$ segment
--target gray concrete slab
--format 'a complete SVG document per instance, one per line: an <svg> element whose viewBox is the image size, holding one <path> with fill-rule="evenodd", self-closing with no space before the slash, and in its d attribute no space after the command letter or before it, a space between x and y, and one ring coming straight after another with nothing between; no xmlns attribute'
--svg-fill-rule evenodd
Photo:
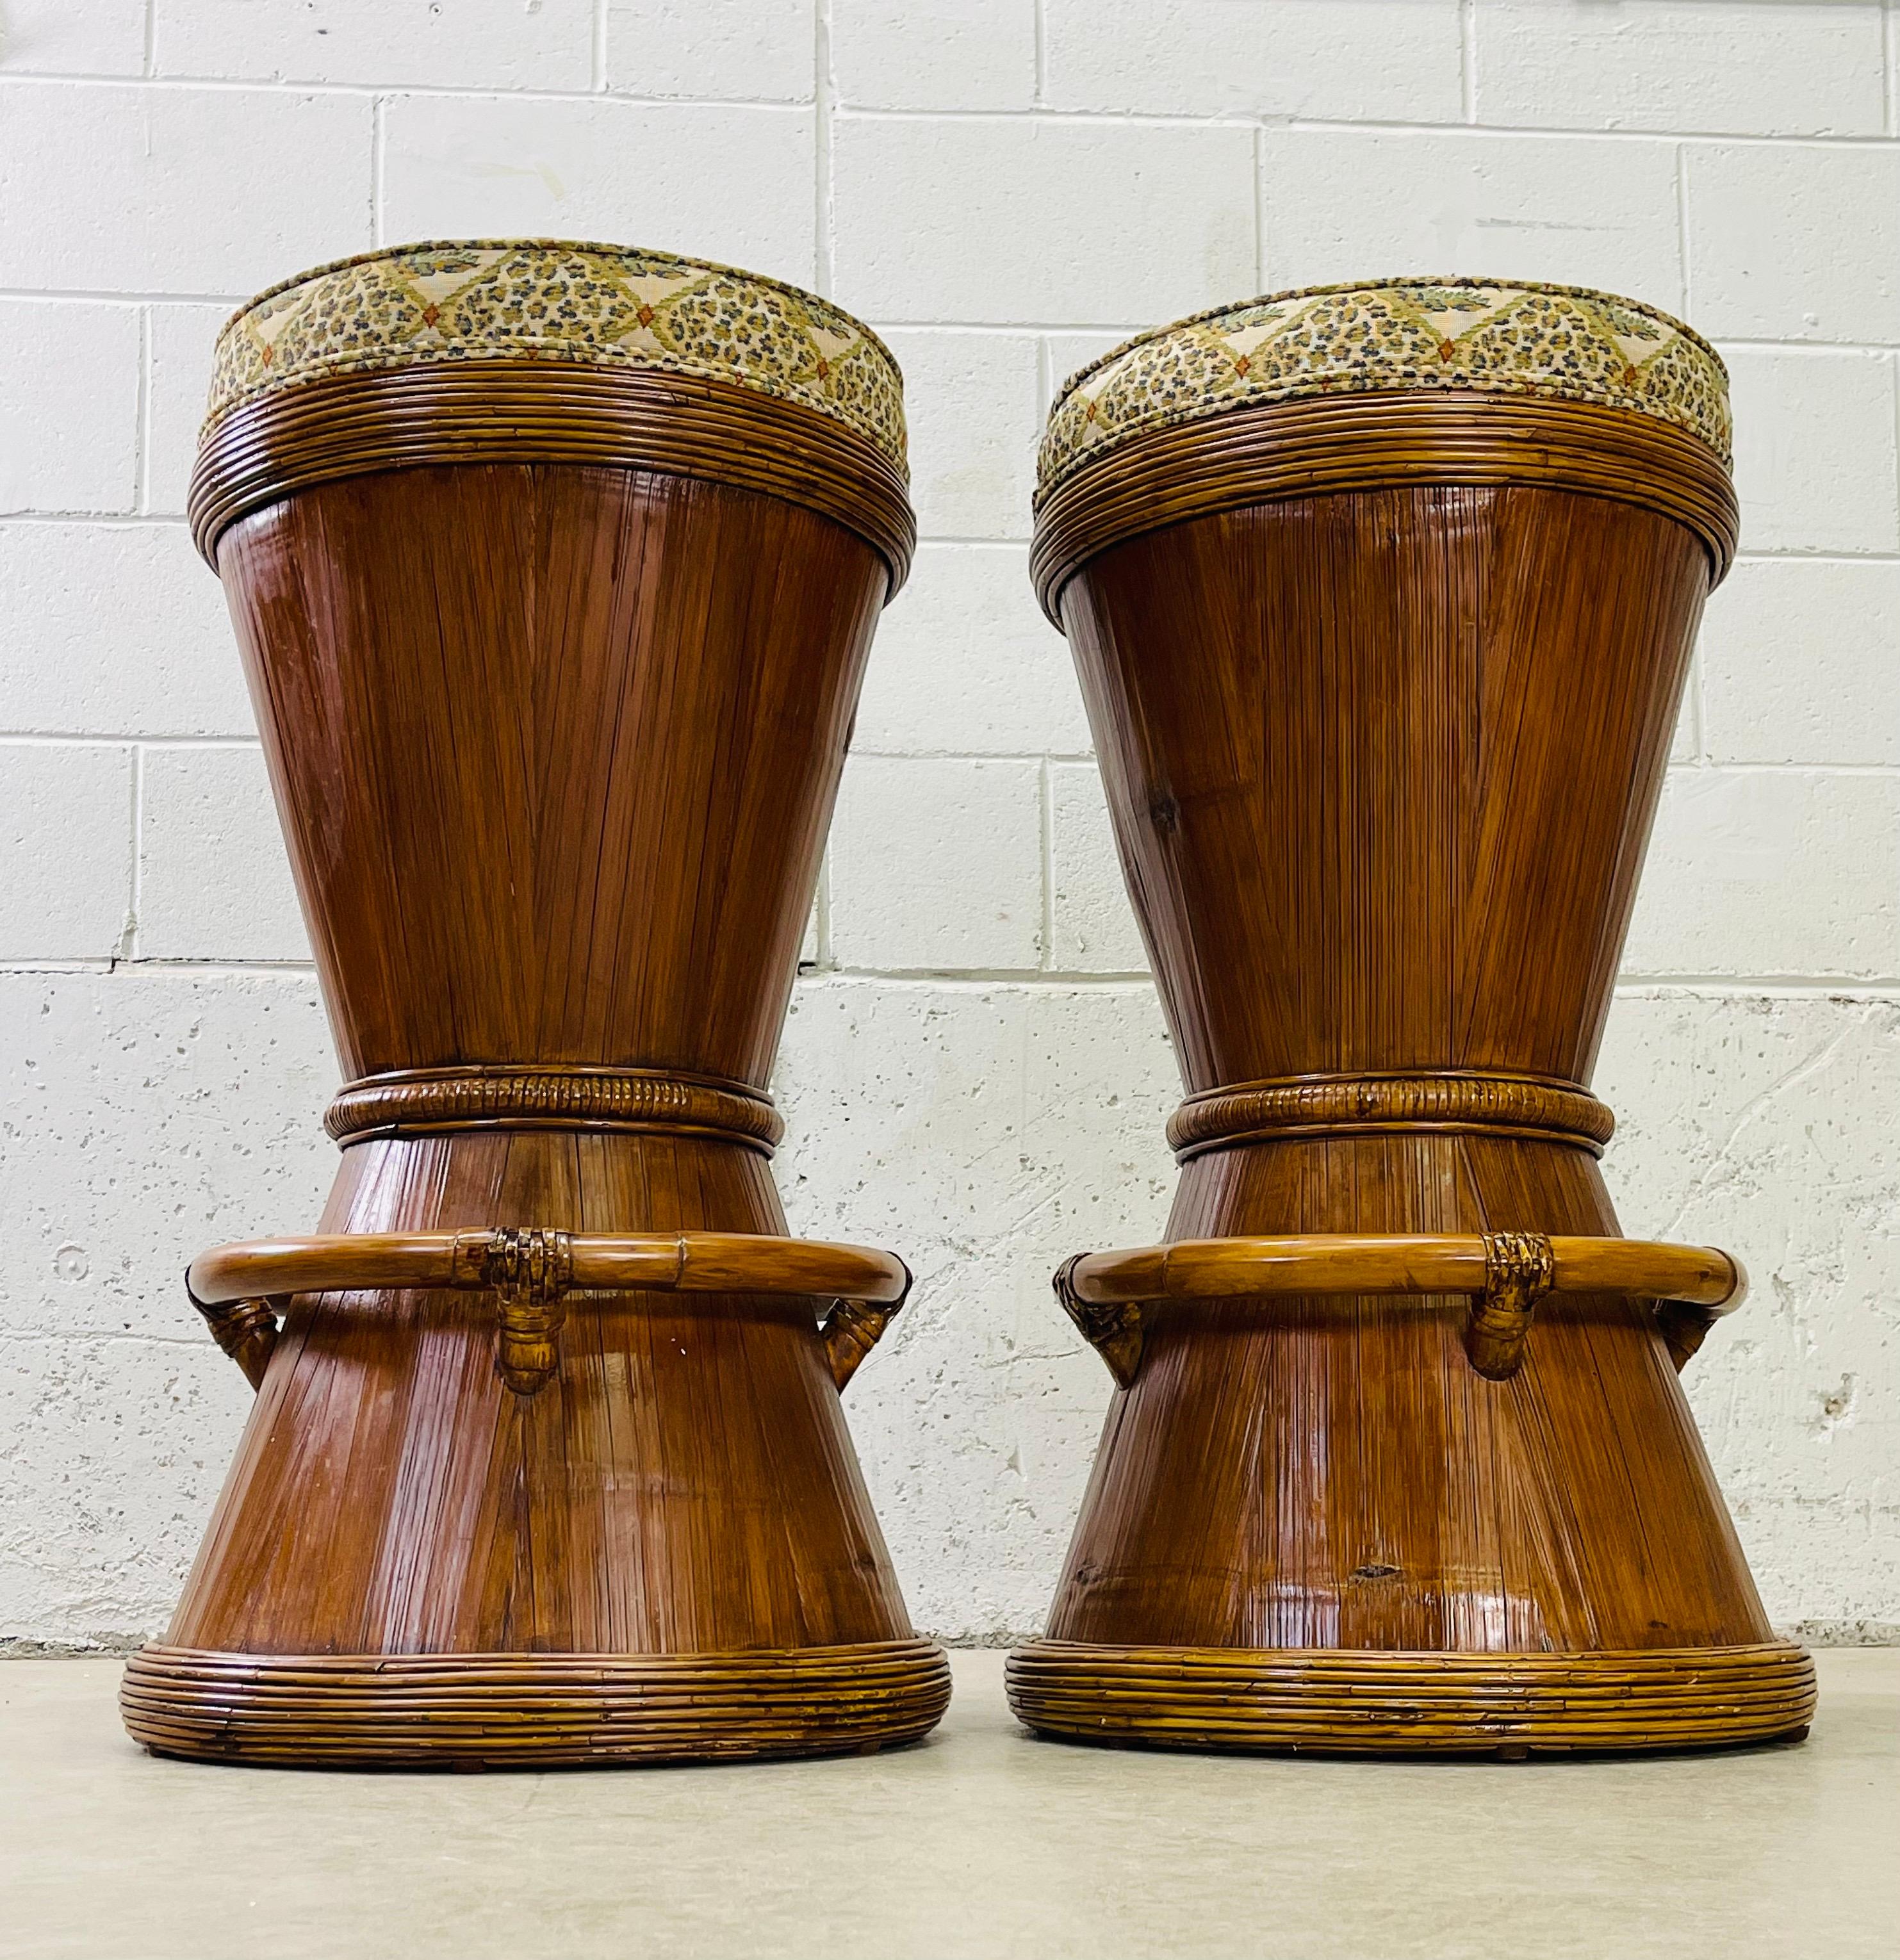
<svg viewBox="0 0 1900 1960"><path fill-rule="evenodd" d="M1889 1960L1900 1950L1900 1650L1823 1652L1820 1717L1807 1744L1733 1755L1586 1763L1390 1764L1128 1754L1036 1741L1015 1726L1002 1700L1000 1654L956 1655L957 1695L944 1729L926 1745L873 1758L699 1769L437 1777L236 1770L151 1759L124 1738L113 1704L119 1663L102 1659L20 1660L0 1664L0 1951L11 1960L305 1960L305 1956L587 1960L597 1955L833 1960L1115 1960L1115 1956L1466 1956Z"/></svg>

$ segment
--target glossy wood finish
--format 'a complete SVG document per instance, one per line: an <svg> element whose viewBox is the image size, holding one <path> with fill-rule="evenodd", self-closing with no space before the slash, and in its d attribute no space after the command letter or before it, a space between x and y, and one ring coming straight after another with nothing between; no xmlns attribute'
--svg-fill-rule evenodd
<svg viewBox="0 0 1900 1960"><path fill-rule="evenodd" d="M1253 1138L1326 1136L1348 1123L1355 1134L1520 1134L1569 1144L1598 1155L1615 1130L1612 1113L1593 1096L1574 1087L1543 1078L1490 1071L1421 1071L1408 1072L1370 1071L1351 1075L1315 1075L1284 1081L1227 1086L1189 1096L1166 1126L1168 1139L1182 1162L1208 1148L1225 1148Z"/></svg>
<svg viewBox="0 0 1900 1960"><path fill-rule="evenodd" d="M577 1234L538 1229L501 1228L447 1233L348 1234L224 1246L193 1261L186 1289L221 1348L237 1361L255 1388L262 1386L279 1330L275 1316L298 1293L445 1287L490 1294L496 1303L497 1366L505 1385L520 1395L539 1394L558 1373L569 1294L618 1291L767 1294L829 1300L831 1309L820 1329L832 1377L841 1392L908 1296L912 1278L900 1259L861 1247L751 1233Z"/></svg>
<svg viewBox="0 0 1900 1960"><path fill-rule="evenodd" d="M636 1067L764 1091L784 1015L871 632L888 584L880 559L851 532L778 497L632 469L466 464L363 476L303 490L228 530L218 551L342 1064L350 1077L482 1064Z"/></svg>
<svg viewBox="0 0 1900 1960"><path fill-rule="evenodd" d="M1535 1313L1550 1296L1616 1291L1655 1303L1659 1328L1679 1371L1698 1351L1714 1321L1742 1303L1747 1282L1739 1263L1718 1249L1658 1242L1508 1233L1472 1235L1310 1235L1275 1238L1238 1236L1074 1256L1056 1274L1057 1300L1105 1360L1119 1387L1131 1387L1140 1370L1150 1308L1171 1300L1276 1297L1406 1297L1427 1300L1455 1291L1473 1297L1464 1343L1474 1369L1491 1380L1510 1379L1522 1367Z"/></svg>
<svg viewBox="0 0 1900 1960"><path fill-rule="evenodd" d="M565 1235L564 1284L575 1290L765 1292L901 1303L911 1283L908 1270L895 1255L851 1246L754 1235L681 1232L672 1234ZM484 1233L338 1236L242 1243L217 1248L194 1260L187 1274L187 1288L197 1302L210 1306L247 1297L377 1287L483 1287L492 1235Z"/></svg>
<svg viewBox="0 0 1900 1960"><path fill-rule="evenodd" d="M904 479L883 453L839 422L800 406L718 380L655 371L547 364L472 361L339 377L257 402L228 416L210 436L194 473L189 507L196 542L215 567L219 539L237 519L300 490L374 472L454 463L584 465L630 469L728 485L784 497L858 533L886 561L894 590L905 579L915 541Z"/></svg>
<svg viewBox="0 0 1900 1960"><path fill-rule="evenodd" d="M322 1233L783 1237L767 1086L874 623L909 554L909 520L894 470L829 418L719 384L505 364L498 374L418 370L320 385L232 417L201 460L192 508L227 588L337 1045L350 1081L330 1118L345 1150ZM912 1634L853 1453L813 1298L747 1287L756 1262L713 1292L573 1290L557 1344L528 1316L519 1351L558 1362L545 1386L501 1379L493 1300L405 1271L289 1299L250 1423L167 1639L129 1669L123 1705L132 1733L156 1750L253 1760L438 1764L643 1761L871 1746L921 1733L948 1697L942 1656Z"/></svg>
<svg viewBox="0 0 1900 1960"><path fill-rule="evenodd" d="M862 1489L810 1300L745 1294L599 1293L568 1318L559 1378L532 1400L510 1395L496 1375L492 1316L467 1295L447 1288L302 1294L292 1300L256 1413L170 1637L173 1646L263 1654L482 1653L673 1655L883 1641L909 1634L896 1587ZM766 1167L755 1154L704 1141L519 1132L373 1141L345 1150L324 1228L369 1233L399 1214L406 1230L452 1231L514 1217L577 1230L616 1215L685 1230L710 1213L727 1230L784 1230Z"/></svg>
<svg viewBox="0 0 1900 1960"><path fill-rule="evenodd" d="M1601 1240L1618 1233L1596 1160L1609 1126L1590 1080L1702 601L1733 545L1733 499L1714 456L1644 418L1575 405L1370 396L1242 412L1153 435L1065 484L1040 517L1035 562L1077 659L1122 858L1189 1093L1173 1132L1184 1162L1170 1239L1506 1233ZM1558 1712L1569 1689L1653 1655L1676 1712L1632 1713L1615 1747L1738 1739L1763 1732L1723 1697L1755 1676L1779 1730L1806 1722L1802 1657L1773 1640L1649 1302L1608 1271L1600 1291L1551 1294L1509 1379L1486 1379L1466 1353L1468 1298L1321 1293L1170 1298L1143 1307L1139 1373L1115 1398L1048 1629L1011 1674L1019 1713L1060 1732L1262 1748L1490 1747L1493 1716L1529 1666L1555 1666L1564 1692L1520 1699L1512 1747L1586 1747ZM1377 1720L1333 1719L1297 1685L1332 1678ZM1429 1738L1403 1715L1429 1692L1439 1713ZM1701 1697L1685 1650L1729 1685Z"/></svg>
<svg viewBox="0 0 1900 1960"><path fill-rule="evenodd" d="M928 1734L947 1702L941 1650L917 1640L702 1656L421 1655L377 1658L212 1653L152 1645L129 1662L121 1702L136 1733L160 1753L285 1765L533 1769L869 1752Z"/></svg>
<svg viewBox="0 0 1900 1960"><path fill-rule="evenodd" d="M1812 1659L1792 1644L1563 1654L1071 1647L1045 1640L1011 1656L1007 1676L1013 1706L1033 1726L1077 1741L1125 1745L1360 1755L1495 1755L1510 1761L1533 1754L1618 1754L1801 1738L1816 1704Z"/></svg>
<svg viewBox="0 0 1900 1960"><path fill-rule="evenodd" d="M1363 1237L1319 1235L1275 1239L1232 1237L1084 1255L1071 1265L1069 1283L1080 1300L1096 1304L1286 1294L1314 1297L1376 1293L1429 1294L1483 1290L1489 1265L1484 1238L1479 1235L1417 1234ZM1618 1239L1559 1238L1549 1241L1555 1260L1549 1291L1585 1294L1613 1290L1649 1299L1676 1298L1713 1308L1732 1304L1745 1284L1736 1262L1720 1249Z"/></svg>
<svg viewBox="0 0 1900 1960"><path fill-rule="evenodd" d="M1669 517L1701 538L1717 583L1733 560L1738 542L1737 508L1727 473L1714 455L1687 431L1640 413L1584 403L1444 390L1405 393L1364 393L1300 400L1190 422L1115 450L1111 461L1081 471L1061 484L1039 512L1031 556L1031 577L1050 619L1066 631L1060 595L1077 568L1113 545L1176 523L1278 500L1412 486L1434 489L1543 487L1604 498Z"/></svg>

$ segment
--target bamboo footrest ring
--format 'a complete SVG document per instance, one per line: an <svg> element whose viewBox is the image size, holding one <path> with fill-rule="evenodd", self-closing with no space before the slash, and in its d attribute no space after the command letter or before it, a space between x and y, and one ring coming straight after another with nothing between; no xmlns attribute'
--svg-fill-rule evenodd
<svg viewBox="0 0 1900 1960"><path fill-rule="evenodd" d="M430 1233L332 1235L228 1245L200 1255L186 1271L186 1290L222 1349L238 1363L254 1388L260 1387L275 1342L282 1305L299 1293L434 1288L493 1292L497 1301L498 1373L515 1394L536 1395L559 1370L559 1336L569 1292L625 1290L746 1293L829 1298L833 1303L820 1328L835 1384L842 1390L905 1300L912 1278L896 1255L854 1246L755 1235L702 1232L662 1235L578 1235L556 1230L498 1229Z"/></svg>
<svg viewBox="0 0 1900 1960"><path fill-rule="evenodd" d="M1058 1302L1125 1389L1140 1371L1146 1306L1163 1300L1307 1296L1473 1297L1465 1346L1475 1370L1491 1380L1507 1380L1520 1370L1536 1304L1550 1293L1622 1293L1654 1300L1659 1326L1679 1373L1716 1319L1738 1307L1746 1296L1746 1272L1733 1255L1714 1249L1638 1240L1503 1232L1466 1235L1322 1235L1207 1239L1074 1256L1058 1269L1052 1281Z"/></svg>

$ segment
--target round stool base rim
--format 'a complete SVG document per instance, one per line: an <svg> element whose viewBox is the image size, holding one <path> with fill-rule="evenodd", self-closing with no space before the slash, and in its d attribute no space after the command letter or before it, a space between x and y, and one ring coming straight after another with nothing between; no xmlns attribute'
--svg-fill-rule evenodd
<svg viewBox="0 0 1900 1960"><path fill-rule="evenodd" d="M149 1644L130 1656L119 1694L121 1713L131 1736L154 1755L286 1767L457 1771L626 1766L863 1753L918 1739L937 1724L950 1698L948 1659L933 1642L915 1638L802 1649L657 1655L520 1653L264 1655Z"/></svg>
<svg viewBox="0 0 1900 1960"><path fill-rule="evenodd" d="M1007 1664L1007 1698L1019 1720L1043 1734L1112 1746L1313 1755L1490 1755L1659 1752L1800 1739L1812 1718L1816 1698L1812 1657L1785 1640L1730 1647L1548 1653L1118 1646L1043 1639L1012 1652Z"/></svg>

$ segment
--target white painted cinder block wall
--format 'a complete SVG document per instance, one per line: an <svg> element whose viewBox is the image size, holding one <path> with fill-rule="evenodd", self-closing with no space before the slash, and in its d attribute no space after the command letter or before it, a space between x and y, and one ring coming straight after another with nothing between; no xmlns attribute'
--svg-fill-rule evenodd
<svg viewBox="0 0 1900 1960"><path fill-rule="evenodd" d="M1892 1634L1900 1619L1895 1352L1900 1073L1900 516L1895 368L1900 350L1900 5L1869 0L0 0L0 1634L39 1641L123 1640L162 1625L234 1443L248 1392L188 1313L177 1275L204 1244L313 1222L334 1163L317 1123L336 1076L218 587L193 555L180 514L214 329L236 301L304 266L387 240L506 232L622 240L716 256L817 287L885 331L908 372L922 552L878 639L778 1084L791 1124L781 1178L795 1228L901 1247L921 1274L915 1303L857 1384L851 1418L919 1625L955 1637L994 1638L1036 1624L1083 1486L1108 1383L1052 1306L1045 1276L1071 1250L1155 1236L1173 1184L1161 1129L1176 1083L1117 872L1066 649L1038 618L1024 573L1034 441L1052 382L1129 330L1264 288L1397 272L1514 274L1600 285L1681 311L1720 344L1733 368L1746 549L1704 632L1598 1084L1622 1119L1607 1166L1629 1230L1733 1244L1758 1275L1752 1305L1711 1338L1689 1386L1772 1614L1821 1635Z"/></svg>

